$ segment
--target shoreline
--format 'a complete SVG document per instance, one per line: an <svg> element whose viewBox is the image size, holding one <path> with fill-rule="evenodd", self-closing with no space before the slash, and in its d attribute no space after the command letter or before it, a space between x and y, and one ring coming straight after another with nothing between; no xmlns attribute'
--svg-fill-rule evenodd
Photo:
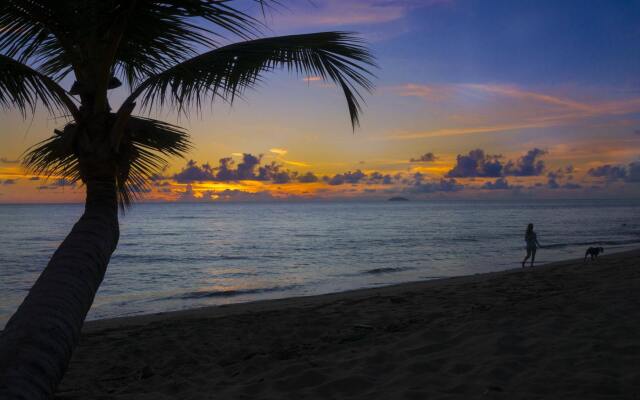
<svg viewBox="0 0 640 400"><path fill-rule="evenodd" d="M112 399L367 399L463 399L476 398L505 399L555 398L570 399L637 399L640 395L640 319L635 318L640 308L640 249L606 255L596 262L583 264L581 260L567 260L530 268L509 270L321 295L251 302L148 315L91 321L87 323L67 373L57 393L57 399L107 398Z"/></svg>
<svg viewBox="0 0 640 400"><path fill-rule="evenodd" d="M198 307L181 310L90 320L85 322L82 333L105 329L133 326L168 320L205 317L217 318L245 312L267 311L285 307L304 305L312 306L324 302L328 302L347 298L351 299L385 294L391 292L421 290L448 284L465 283L488 279L505 275L523 273L533 271L543 271L550 268L572 265L582 263L584 259L569 259L542 264L532 268L528 266L524 268L518 267L505 270L480 273L475 274L398 283L377 287L353 289L344 291L304 296L297 296L273 299L265 299L236 303ZM606 254L599 257L604 260L614 257L622 257L640 255L640 248L634 248Z"/></svg>

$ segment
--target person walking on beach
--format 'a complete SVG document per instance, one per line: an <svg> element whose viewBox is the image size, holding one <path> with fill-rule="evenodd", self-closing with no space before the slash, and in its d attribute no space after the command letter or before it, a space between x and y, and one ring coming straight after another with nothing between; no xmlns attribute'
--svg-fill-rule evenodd
<svg viewBox="0 0 640 400"><path fill-rule="evenodd" d="M526 256L522 262L523 269L527 260L531 257L531 267L533 267L535 259L536 251L538 247L542 247L538 241L536 233L533 230L534 225L531 222L527 227L525 235L526 248L527 252Z"/></svg>

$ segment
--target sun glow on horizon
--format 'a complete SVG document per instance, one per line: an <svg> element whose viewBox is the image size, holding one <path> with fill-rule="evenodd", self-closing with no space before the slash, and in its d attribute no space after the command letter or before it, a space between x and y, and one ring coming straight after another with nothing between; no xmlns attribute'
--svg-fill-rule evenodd
<svg viewBox="0 0 640 400"><path fill-rule="evenodd" d="M382 199L396 195L415 198L595 197L640 197L640 81L638 77L640 41L630 39L636 36L634 9L622 15L620 6L609 2L597 10L572 4L462 1L384 2L344 0L292 5L291 15L275 15L267 21L274 34L291 34L308 30L345 30L358 32L377 58L375 90L366 96L360 127L352 131L346 104L340 90L315 73L286 71L264 74L256 91L248 91L231 107L219 101L188 120L168 110L154 110L151 116L181 125L191 134L194 147L188 157L196 161L197 169L207 163L212 169L188 175L184 160L172 159L168 169L142 193L147 201L203 201L354 198ZM69 185L58 177L33 176L25 172L16 160L30 146L49 136L65 122L38 109L32 120L10 110L1 110L0 147L0 203L83 201L83 185ZM110 102L115 108L128 93L125 87L114 91ZM518 30L503 21L525 21L527 30ZM229 158L230 163L224 170L218 160ZM65 79L62 85L68 90L73 80Z"/></svg>

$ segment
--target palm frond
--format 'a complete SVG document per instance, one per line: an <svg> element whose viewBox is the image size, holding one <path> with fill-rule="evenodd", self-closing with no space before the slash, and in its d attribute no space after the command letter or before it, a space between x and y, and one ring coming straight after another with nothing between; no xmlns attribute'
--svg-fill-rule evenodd
<svg viewBox="0 0 640 400"><path fill-rule="evenodd" d="M34 111L39 101L46 107L49 112L62 111L70 114L75 118L78 114L77 108L71 99L66 93L58 84L48 77L34 70L28 66L7 56L0 55L0 106L4 108L15 107L25 116L27 111Z"/></svg>
<svg viewBox="0 0 640 400"><path fill-rule="evenodd" d="M63 22L55 12L65 5L61 2L51 2L31 0L4 0L0 6L0 51L21 61L26 61L35 54L43 43L63 34Z"/></svg>
<svg viewBox="0 0 640 400"><path fill-rule="evenodd" d="M263 25L259 21L232 5L230 1L190 0L67 0L63 1L41 0L3 0L0 6L0 52L30 64L37 64L42 72L57 79L61 79L88 58L90 52L100 53L100 47L116 45L117 49L112 60L107 60L118 75L126 80L132 86L141 79L195 55L194 48L198 46L210 48L218 45L218 41L227 32L245 39L255 37ZM276 1L255 0L262 5Z"/></svg>
<svg viewBox="0 0 640 400"><path fill-rule="evenodd" d="M132 117L128 122L124 140L120 148L117 158L119 165L119 175L117 179L121 207L129 206L134 201L139 199L141 195L148 187L148 182L153 175L161 174L168 164L167 158L174 157L182 157L190 150L191 146L187 133L180 127L161 121L140 117Z"/></svg>
<svg viewBox="0 0 640 400"><path fill-rule="evenodd" d="M55 135L36 144L27 150L22 158L22 162L27 171L35 175L49 177L53 176L66 178L71 182L77 182L80 178L80 174L77 156L74 151L74 141L77 127L76 123L70 123L65 126L63 130L55 130Z"/></svg>
<svg viewBox="0 0 640 400"><path fill-rule="evenodd" d="M283 67L298 74L319 76L324 80L333 81L342 89L346 99L353 127L358 125L362 97L359 90L371 91L372 85L370 80L371 72L366 68L375 66L373 58L369 52L362 44L361 40L349 33L341 32L325 32L308 34L285 36L246 41L226 46L210 51L178 64L158 74L152 76L137 87L125 102L130 103L141 97L142 108L149 108L154 105L163 106L167 104L186 114L188 106L201 107L205 99L218 97L231 102L247 88L252 87L261 80L262 74Z"/></svg>
<svg viewBox="0 0 640 400"><path fill-rule="evenodd" d="M257 37L264 27L263 23L233 5L241 2L226 0L219 1L201 0L170 0L168 1L139 1L130 18L134 22L128 25L123 35L128 40L120 45L115 62L116 73L132 87L148 77L197 55L195 47L213 48L218 47L226 32L245 40ZM263 10L267 7L280 4L278 0L254 0Z"/></svg>
<svg viewBox="0 0 640 400"><path fill-rule="evenodd" d="M180 127L160 121L141 117L132 116L128 121L125 131L125 136L118 154L114 155L118 168L116 179L119 203L123 209L142 196L149 188L148 183L152 175L161 173L168 164L167 158L174 157L182 157L191 147L187 133ZM77 128L76 123L68 123L62 131L56 130L55 135L35 145L27 151L23 158L23 164L30 173L37 175L62 177L71 182L76 182L82 179L77 154L75 150L75 139Z"/></svg>

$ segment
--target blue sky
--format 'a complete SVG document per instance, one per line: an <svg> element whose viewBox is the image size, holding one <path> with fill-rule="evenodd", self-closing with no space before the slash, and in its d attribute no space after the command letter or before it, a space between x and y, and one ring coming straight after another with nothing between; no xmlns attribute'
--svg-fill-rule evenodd
<svg viewBox="0 0 640 400"><path fill-rule="evenodd" d="M271 26L277 32L311 32L319 29L344 29L360 31L370 38L383 67L380 76L387 81L403 81L407 76L431 82L515 82L532 85L577 84L638 85L640 27L637 22L640 15L640 1L552 1L462 0L440 1L331 1L298 2L287 10L279 9L271 12Z"/></svg>

